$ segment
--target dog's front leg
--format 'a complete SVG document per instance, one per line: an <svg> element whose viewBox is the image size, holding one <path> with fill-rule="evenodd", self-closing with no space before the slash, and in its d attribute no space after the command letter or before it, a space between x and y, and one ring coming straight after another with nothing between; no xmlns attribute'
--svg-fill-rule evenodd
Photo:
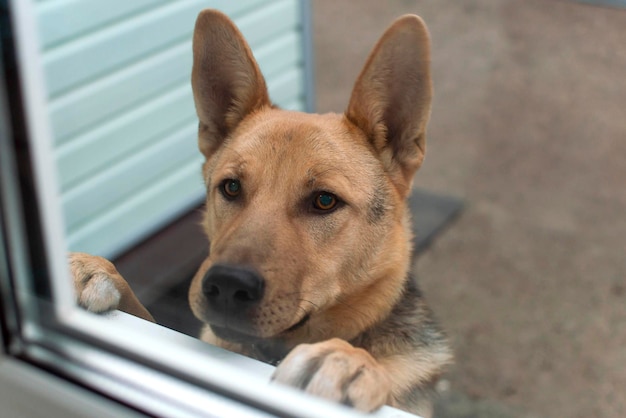
<svg viewBox="0 0 626 418"><path fill-rule="evenodd" d="M392 403L391 390L391 379L387 371L366 350L355 347L343 340L336 338L314 344L302 344L293 349L277 368L272 376L272 380L303 389L309 393L350 406L362 411L369 412L377 409L383 405Z"/></svg>
<svg viewBox="0 0 626 418"><path fill-rule="evenodd" d="M100 313L108 312L117 309L155 323L154 318L139 301L127 282L119 273L111 262L103 258L83 253L70 253L69 258L70 271L72 276L78 305L91 312Z"/></svg>

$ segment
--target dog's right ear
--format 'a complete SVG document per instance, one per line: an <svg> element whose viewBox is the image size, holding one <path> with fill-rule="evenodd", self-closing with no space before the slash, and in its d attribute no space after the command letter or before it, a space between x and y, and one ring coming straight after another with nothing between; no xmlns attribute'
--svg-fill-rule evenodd
<svg viewBox="0 0 626 418"><path fill-rule="evenodd" d="M199 120L199 149L208 159L223 141L247 115L263 107L271 105L265 81L247 43L234 23L224 14L215 10L204 10L199 15L196 21L193 39L193 53L192 86L196 110Z"/></svg>

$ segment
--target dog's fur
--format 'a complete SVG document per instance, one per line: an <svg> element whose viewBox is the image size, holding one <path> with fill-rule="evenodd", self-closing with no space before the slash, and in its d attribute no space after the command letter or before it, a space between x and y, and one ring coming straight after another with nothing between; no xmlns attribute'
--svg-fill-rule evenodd
<svg viewBox="0 0 626 418"><path fill-rule="evenodd" d="M271 104L265 82L247 43L232 22L220 12L208 10L199 14L194 32L192 84L199 123L199 147L206 159L202 169L207 192L204 228L209 239L210 254L193 278L189 298L193 313L206 324L200 337L205 341L268 362L279 362L273 379L369 412L385 403L427 416L431 414L430 391L452 355L443 336L410 275L412 244L410 216L406 203L415 173L424 159L426 126L430 115L431 95L429 36L420 17L407 15L394 22L377 43L357 81L345 114L310 114L281 110ZM123 280L108 261L77 253L70 259L79 295L79 303L95 311L118 307L150 320L150 315L139 303Z"/></svg>

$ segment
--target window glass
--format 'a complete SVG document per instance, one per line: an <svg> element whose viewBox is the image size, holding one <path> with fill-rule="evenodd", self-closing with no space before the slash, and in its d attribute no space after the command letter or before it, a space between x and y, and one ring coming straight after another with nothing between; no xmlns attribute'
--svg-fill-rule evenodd
<svg viewBox="0 0 626 418"><path fill-rule="evenodd" d="M420 287L454 347L456 362L440 382L436 416L626 416L624 357L626 341L626 231L624 86L626 13L624 0L540 1L479 0L459 2L400 1L314 2L307 16L306 0L0 0L0 290L1 330L0 387L4 365L13 361L75 383L94 393L152 415L293 416L338 416L351 412L269 383L273 367L199 341L200 324L188 306L189 281L208 252L206 236L200 227L205 189L197 143L198 124L190 84L192 30L198 10L212 6L224 11L241 27L267 80L272 99L283 108L312 111L310 36L316 37L318 112L344 112L361 65L385 27L401 14L415 13L423 17L430 31L434 100L427 133L427 157L415 178L409 202L416 240L414 265ZM68 251L81 251L110 258L160 326L118 311L100 316L77 309L68 266ZM337 192L315 195L316 208L336 207ZM238 194L239 184L224 181L222 191ZM378 414L402 415L391 408ZM384 209L372 210L372 220Z"/></svg>

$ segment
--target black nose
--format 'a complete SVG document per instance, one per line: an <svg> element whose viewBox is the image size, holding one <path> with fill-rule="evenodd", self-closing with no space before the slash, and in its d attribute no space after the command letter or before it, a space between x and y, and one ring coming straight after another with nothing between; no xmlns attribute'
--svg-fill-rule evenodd
<svg viewBox="0 0 626 418"><path fill-rule="evenodd" d="M248 308L254 305L262 299L264 291L264 281L263 277L251 269L243 267L217 264L211 267L207 272L203 280L202 287L203 292L210 307L217 311L224 313L230 311L236 311Z"/></svg>

